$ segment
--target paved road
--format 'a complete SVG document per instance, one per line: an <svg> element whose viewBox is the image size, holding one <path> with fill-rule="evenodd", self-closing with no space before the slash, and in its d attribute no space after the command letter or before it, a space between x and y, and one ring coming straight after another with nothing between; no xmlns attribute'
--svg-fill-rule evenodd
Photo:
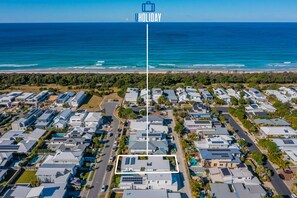
<svg viewBox="0 0 297 198"><path fill-rule="evenodd" d="M107 164L108 166L110 156L115 154L113 153L116 153L112 150L113 144L117 136L117 132L119 124L119 120L113 115L115 109L118 104L118 102L104 102L102 105L105 110L106 117L107 116L113 117L112 118L112 130L113 136L111 137L110 138L108 133L109 140L110 141L104 145L109 145L109 147L108 148L104 147L103 154L106 154L101 157L101 161L99 164L99 168L95 171L92 184L87 197L90 198L96 198L102 194L101 189L102 185L108 185L110 182L111 177L113 169L111 172L106 171Z"/></svg>
<svg viewBox="0 0 297 198"><path fill-rule="evenodd" d="M172 110L168 110L168 118L172 120L171 126L170 126L172 130L172 134L174 138L174 141L172 141L176 144L177 152L176 154L178 163L179 163L179 167L181 178L183 178L184 179L182 189L181 187L180 192L185 193L183 194L187 195L182 197L188 197L188 198L192 197L191 195L191 191L190 186L189 179L188 175L186 171L185 161L182 148L180 144L179 138L180 138L177 133L173 130L175 126L175 120L173 116Z"/></svg>
<svg viewBox="0 0 297 198"><path fill-rule="evenodd" d="M218 107L217 109L218 111L223 113L222 115L224 116L226 120L229 120L230 125L236 130L239 137L244 139L250 144L249 148L250 152L257 151L261 152L259 149L251 139L238 124L229 114L225 114L228 113L228 108L224 107ZM286 197L290 197L291 193L287 186L285 185L283 181L278 175L273 167L269 161L267 161L267 162L264 166L268 168L273 171L273 176L270 177L271 181L272 184L278 194Z"/></svg>

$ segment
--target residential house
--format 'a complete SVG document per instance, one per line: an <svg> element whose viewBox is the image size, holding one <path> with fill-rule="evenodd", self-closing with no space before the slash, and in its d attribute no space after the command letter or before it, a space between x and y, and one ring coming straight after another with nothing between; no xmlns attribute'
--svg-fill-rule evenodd
<svg viewBox="0 0 297 198"><path fill-rule="evenodd" d="M209 176L212 183L226 183L230 184L235 183L242 183L246 185L261 185L261 183L257 177L243 164L238 167L232 168L219 168L217 167L209 168Z"/></svg>
<svg viewBox="0 0 297 198"><path fill-rule="evenodd" d="M213 88L214 93L219 99L223 100L225 104L231 104L231 99L229 95L227 93L223 88Z"/></svg>
<svg viewBox="0 0 297 198"><path fill-rule="evenodd" d="M263 93L258 90L254 88L250 88L249 91L249 92L252 97L253 98L257 101L259 102L263 102L266 101L266 97Z"/></svg>
<svg viewBox="0 0 297 198"><path fill-rule="evenodd" d="M271 140L277 145L282 152L286 154L293 163L297 164L297 139L293 138L288 139L272 138Z"/></svg>
<svg viewBox="0 0 297 198"><path fill-rule="evenodd" d="M36 107L28 112L23 118L19 118L19 119L13 122L12 121L11 127L12 125L12 130L27 130L28 128L28 127L32 126L39 116L41 116L43 112L40 108Z"/></svg>
<svg viewBox="0 0 297 198"><path fill-rule="evenodd" d="M58 106L61 106L69 102L70 99L75 96L75 93L73 92L64 92L66 93L59 94L55 101Z"/></svg>
<svg viewBox="0 0 297 198"><path fill-rule="evenodd" d="M274 126L270 127L260 127L260 132L261 132L263 137L271 136L275 136L290 137L295 136L297 135L297 131L293 129L290 127L285 127Z"/></svg>
<svg viewBox="0 0 297 198"><path fill-rule="evenodd" d="M38 187L33 187L17 185L15 188L8 190L4 197L24 198L34 198L57 197L62 198L66 197L66 183L53 183L55 184L49 183L43 183Z"/></svg>
<svg viewBox="0 0 297 198"><path fill-rule="evenodd" d="M11 152L1 152L0 155L0 170L5 168L9 165L13 158L13 153ZM0 172L0 177L1 179L2 172Z"/></svg>
<svg viewBox="0 0 297 198"><path fill-rule="evenodd" d="M240 157L242 154L240 150L238 149L199 149L199 151L202 165L208 167L222 167L220 168L227 167L231 168L235 167L241 163Z"/></svg>
<svg viewBox="0 0 297 198"><path fill-rule="evenodd" d="M249 198L253 197L254 198L262 198L266 196L266 192L261 185L245 185L241 183L230 184L222 183L210 183L211 192L211 196L217 198L239 198L237 197L244 198Z"/></svg>
<svg viewBox="0 0 297 198"><path fill-rule="evenodd" d="M38 128L39 128L43 129L49 126L55 117L57 113L55 110L54 110L49 109L47 110L38 118L35 126Z"/></svg>
<svg viewBox="0 0 297 198"><path fill-rule="evenodd" d="M168 143L165 136L164 137L164 133L160 132L150 131L147 134L147 131L137 131L136 134L130 134L129 139L129 146L128 146L130 153L135 154L142 154L147 152L147 151L151 154L167 154L168 150ZM147 146L147 135L149 139L148 144L148 149Z"/></svg>
<svg viewBox="0 0 297 198"><path fill-rule="evenodd" d="M143 89L142 89L140 93L140 96L138 96L142 98L144 103L146 103L148 100L149 103L149 105L152 100L151 95L151 91L146 89L147 88Z"/></svg>
<svg viewBox="0 0 297 198"><path fill-rule="evenodd" d="M45 100L49 97L49 92L46 90L43 91L36 95L34 95L36 94L32 95L26 99L26 104L32 105L36 105L35 106L39 104L41 102Z"/></svg>
<svg viewBox="0 0 297 198"><path fill-rule="evenodd" d="M15 98L15 101L11 104L17 105L21 103L24 104L28 98L32 96L33 95L35 94L27 92L26 92L24 93L23 93Z"/></svg>
<svg viewBox="0 0 297 198"><path fill-rule="evenodd" d="M70 104L72 107L76 107L76 108L83 104L83 103L85 100L87 95L86 95L84 91L80 91L80 93L79 91L71 101Z"/></svg>
<svg viewBox="0 0 297 198"><path fill-rule="evenodd" d="M291 98L280 92L276 90L267 90L265 91L267 95L274 95L277 99L283 103L291 102L290 101Z"/></svg>
<svg viewBox="0 0 297 198"><path fill-rule="evenodd" d="M135 175L126 175L122 176L120 181L119 188L123 189L144 190L148 189L155 190L165 189L166 190L177 191L178 189L178 180L177 175L169 173L164 173L166 174L155 174Z"/></svg>
<svg viewBox="0 0 297 198"><path fill-rule="evenodd" d="M158 99L163 95L163 93L162 89L158 88L153 88L152 91L152 98L153 102L158 103Z"/></svg>
<svg viewBox="0 0 297 198"><path fill-rule="evenodd" d="M238 146L233 144L232 143L233 139L234 138L228 135L220 135L222 136L218 136L209 138L194 142L196 147L199 149L203 149L204 148L209 149L207 148L214 149L233 148L238 148Z"/></svg>
<svg viewBox="0 0 297 198"><path fill-rule="evenodd" d="M189 101L189 97L188 94L185 89L181 88L177 88L176 91L176 93L178 97L178 101L179 103L183 103Z"/></svg>
<svg viewBox="0 0 297 198"><path fill-rule="evenodd" d="M84 121L84 126L87 127L93 127L97 128L101 125L99 124L103 124L102 113L100 112L89 112L87 116Z"/></svg>
<svg viewBox="0 0 297 198"><path fill-rule="evenodd" d="M129 106L137 106L137 100L139 96L139 89L137 88L127 88L126 93L124 98L124 102L128 103Z"/></svg>
<svg viewBox="0 0 297 198"><path fill-rule="evenodd" d="M77 127L82 126L84 125L85 118L87 117L88 113L88 111L84 110L79 110L77 111L70 117L69 121L69 125L74 127L79 126Z"/></svg>
<svg viewBox="0 0 297 198"><path fill-rule="evenodd" d="M12 103L13 102L15 101L16 97L20 96L23 93L21 92L12 92L8 94L1 97L0 100L0 106L5 106L9 107Z"/></svg>
<svg viewBox="0 0 297 198"><path fill-rule="evenodd" d="M288 126L288 127L292 125L283 119L278 118L276 119L254 119L253 122L258 125L265 126Z"/></svg>
<svg viewBox="0 0 297 198"><path fill-rule="evenodd" d="M208 120L198 120L190 118L185 118L184 121L184 125L185 129L191 131L195 131L199 129L209 129L213 128L213 124L212 121Z"/></svg>
<svg viewBox="0 0 297 198"><path fill-rule="evenodd" d="M237 93L234 89L230 88L228 89L226 89L227 94L231 97L233 97L237 99L237 100L240 99L240 95L238 91Z"/></svg>
<svg viewBox="0 0 297 198"><path fill-rule="evenodd" d="M72 112L70 108L66 108L68 109L65 109L59 114L56 117L53 122L53 126L57 128L63 128L67 127L68 123L69 120L72 114Z"/></svg>
<svg viewBox="0 0 297 198"><path fill-rule="evenodd" d="M199 91L201 94L204 101L207 101L212 102L213 101L213 97L210 92L206 89L199 89Z"/></svg>
<svg viewBox="0 0 297 198"><path fill-rule="evenodd" d="M147 158L143 159L142 159L138 157L123 156L122 158L121 171L122 173L129 172L166 172L170 173L170 164L169 160L163 158L163 156L148 156Z"/></svg>
<svg viewBox="0 0 297 198"><path fill-rule="evenodd" d="M164 90L164 94L167 100L173 104L176 104L178 101L178 99L174 91L175 90Z"/></svg>
<svg viewBox="0 0 297 198"><path fill-rule="evenodd" d="M138 197L145 198L150 198L154 197L163 198L181 198L181 194L179 193L169 192L165 190L124 190L122 198L140 198Z"/></svg>

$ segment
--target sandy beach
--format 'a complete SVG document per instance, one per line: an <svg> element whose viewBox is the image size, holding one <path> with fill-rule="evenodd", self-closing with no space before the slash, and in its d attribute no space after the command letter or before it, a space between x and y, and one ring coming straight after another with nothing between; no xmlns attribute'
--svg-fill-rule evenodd
<svg viewBox="0 0 297 198"><path fill-rule="evenodd" d="M60 69L56 70L50 69L38 69L34 70L6 70L0 71L0 73L8 74L19 73L40 74L67 74L71 73L76 74L83 74L87 73L94 74L125 74L133 73L144 74L147 72L143 71L123 70L71 70L64 70ZM274 70L174 70L170 71L168 70L158 70L160 71L149 70L150 75L151 74L155 74L176 73L226 73L277 73L281 73L288 72L297 73L297 69L295 70L278 70L280 71Z"/></svg>

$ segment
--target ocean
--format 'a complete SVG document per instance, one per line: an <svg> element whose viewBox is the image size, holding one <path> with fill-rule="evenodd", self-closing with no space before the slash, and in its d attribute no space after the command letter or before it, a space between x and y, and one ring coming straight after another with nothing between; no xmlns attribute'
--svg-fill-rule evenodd
<svg viewBox="0 0 297 198"><path fill-rule="evenodd" d="M206 70L290 70L297 69L297 23L150 23L149 28L149 63L151 71L168 71L191 70L195 71ZM141 23L61 23L25 24L0 24L0 70L68 70L72 71L79 70L104 71L145 71L145 24Z"/></svg>

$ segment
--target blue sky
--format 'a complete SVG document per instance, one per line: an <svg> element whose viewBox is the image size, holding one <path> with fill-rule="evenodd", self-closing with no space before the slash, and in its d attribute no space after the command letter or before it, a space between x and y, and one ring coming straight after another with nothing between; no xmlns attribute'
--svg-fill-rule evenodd
<svg viewBox="0 0 297 198"><path fill-rule="evenodd" d="M156 11L162 12L162 21L179 22L267 22L297 22L297 0L170 0L152 0L156 5ZM135 0L0 0L0 22L117 22L134 21L134 12L139 12L141 8L141 4L145 1Z"/></svg>

